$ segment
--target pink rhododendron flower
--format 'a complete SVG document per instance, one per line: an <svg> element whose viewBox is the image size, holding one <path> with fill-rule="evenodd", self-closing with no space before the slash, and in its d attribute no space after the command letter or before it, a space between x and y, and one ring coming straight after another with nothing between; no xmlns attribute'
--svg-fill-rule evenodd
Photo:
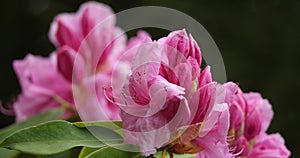
<svg viewBox="0 0 300 158"><path fill-rule="evenodd" d="M142 30L141 30L137 32L137 36L133 37L130 39L129 39L127 44L126 49L127 50L131 49L135 47L137 48L138 45L148 42L149 42L153 41L151 40L151 36L146 32Z"/></svg>
<svg viewBox="0 0 300 158"><path fill-rule="evenodd" d="M261 95L258 93L251 92L249 93L244 93L244 95L247 101L248 106L247 111L247 117L248 117L245 121L245 128L247 128L247 126L250 126L249 128L251 128L251 125L246 126L247 123L252 124L255 124L254 118L251 116L254 115L261 117L261 122L259 123L261 127L257 127L262 129L261 130L260 134L262 132L266 132L273 118L274 113L271 105L267 99L263 99ZM254 127L256 126L258 125L254 125Z"/></svg>
<svg viewBox="0 0 300 158"><path fill-rule="evenodd" d="M230 132L229 130L230 136L232 132L232 136L233 134L235 138L237 138L243 134L244 130L245 114L247 106L247 104L246 99L245 99L243 94L240 89L236 92L236 94L233 98L229 103L230 103Z"/></svg>
<svg viewBox="0 0 300 158"><path fill-rule="evenodd" d="M135 53L127 53L128 51L131 52L136 52L139 47L138 46L144 43L151 42L152 42L151 36L146 32L142 30L139 30L137 33L137 35L129 39L127 43L126 47L122 52L120 56L118 57L118 61L119 63L114 66L122 66L118 68L121 68L121 70L124 65L121 64L127 64L129 66L133 65L132 64L132 62L135 56Z"/></svg>
<svg viewBox="0 0 300 158"><path fill-rule="evenodd" d="M17 74L22 89L22 93L18 97L16 101L13 105L16 117L16 122L19 122L25 120L29 117L34 115L39 112L43 112L55 107L59 107L66 102L72 103L73 101L71 90L71 86L69 82L65 80L63 76L57 71L57 57L55 53L53 53L50 58L41 57L39 56L27 55L25 59L21 60L17 60L13 62L14 69Z"/></svg>
<svg viewBox="0 0 300 158"><path fill-rule="evenodd" d="M71 83L72 83L73 78L75 83L78 83L83 80L84 74L84 61L81 56L76 54L73 49L66 45L58 49L57 54L58 61L57 62L58 71L65 77L65 79ZM76 68L78 69L73 69L75 60L77 65Z"/></svg>
<svg viewBox="0 0 300 158"><path fill-rule="evenodd" d="M200 74L201 54L199 47L191 36L187 36L185 30L181 30L170 33L168 37L160 39L156 42L146 40L143 44L139 43L137 47L133 47L125 53L132 53L135 55L131 66L131 70L124 80L117 78L116 85L112 84L113 88L112 92L106 91L107 97L117 104L121 107L121 115L123 122L123 127L125 143L134 144L140 146L141 152L145 155L149 155L155 153L157 148L167 147L175 153L185 153L210 152L214 149L212 156L219 156L223 154L229 153L226 140L229 126L229 111L225 99L227 98L226 85L219 85L212 81L209 67L205 68ZM221 148L214 148L215 144ZM122 82L122 87L118 84Z"/></svg>
<svg viewBox="0 0 300 158"><path fill-rule="evenodd" d="M14 61L13 66L21 86L22 92L13 104L13 109L16 116L16 122L23 121L37 113L42 112L58 107L64 107L66 111L62 119L78 114L83 121L122 120L124 143L138 145L142 155L147 156L155 153L158 149L178 154L195 154L196 158L231 158L235 157L248 158L288 158L291 154L284 144L284 140L280 134L267 134L267 130L274 115L271 104L258 93L245 93L233 82L222 84L213 81L209 65L201 70L202 56L199 46L192 36L187 34L185 30L173 31L166 37L153 41L148 33L141 31L127 42L123 30L116 26L116 17L112 9L107 5L95 2L85 2L76 13L65 13L57 15L51 25L49 33L50 41L56 46L56 50L48 57L28 55L22 60Z"/></svg>
<svg viewBox="0 0 300 158"><path fill-rule="evenodd" d="M119 108L107 101L103 94L102 87L109 85L111 78L111 70L119 55L125 47L126 38L122 34L122 30L115 26L115 17L113 12L110 7L100 3L94 2L87 2L81 6L79 10L75 13L65 13L57 15L51 26L49 35L51 40L56 46L57 50L51 59L39 58L31 56L27 58L22 62L16 62L15 69L23 86L25 81L29 82L29 78L25 78L21 75L30 72L34 75L34 86L38 80L42 82L43 91L34 90L28 89L28 87L22 86L22 95L18 99L14 107L17 116L17 120L23 120L41 111L44 111L59 106L55 97L58 96L64 101L69 104L75 105L81 109L77 112L83 116L82 119L91 121L100 120L109 120L107 119L120 120ZM24 63L30 60L30 66ZM43 98L48 98L47 103L44 102ZM40 95L45 95L48 97L40 97ZM72 92L76 96L72 97ZM86 108L81 108L82 105Z"/></svg>
<svg viewBox="0 0 300 158"><path fill-rule="evenodd" d="M76 109L79 114L81 119L85 121L89 121L110 120L120 120L119 111L119 107L113 104L106 99L103 93L103 89L102 88L103 86L107 86L110 84L110 80L111 76L104 73L100 73L95 76L85 78L81 84L77 85L73 85L73 91L74 99L76 103Z"/></svg>
<svg viewBox="0 0 300 158"><path fill-rule="evenodd" d="M84 3L76 13L63 13L56 16L55 19L51 25L51 28L49 34L50 40L58 47L62 46L67 45L76 50L78 50L80 46L82 41L95 26L100 22L101 22L110 16L113 16L114 13L110 7L100 3L94 2L87 2L89 3ZM114 21L111 21L110 25L114 26Z"/></svg>
<svg viewBox="0 0 300 158"><path fill-rule="evenodd" d="M228 134L231 138L229 141L230 152L237 156L243 157L254 157L259 156L256 154L261 154L262 157L288 157L289 151L285 148L283 139L277 135L276 134L276 139L270 139L271 143L276 143L277 148L259 143L266 140L269 142L268 138L273 136L268 136L266 133L267 129L269 126L273 117L273 113L272 109L271 104L258 93L254 93L252 92L248 93L244 93L239 89L234 96L230 103L230 128ZM257 146L264 146L263 152L259 153L260 149L259 150ZM268 155L267 152L273 150L278 152ZM278 153L280 150L282 150L282 153ZM256 146L256 150L254 146ZM264 151L268 151L264 153Z"/></svg>
<svg viewBox="0 0 300 158"><path fill-rule="evenodd" d="M95 2L85 2L76 13L65 13L57 15L51 25L49 36L50 40L59 48L66 45L71 48L76 52L80 52L83 57L94 66L100 67L108 63L109 63L109 58L115 58L125 46L125 40L124 36L120 36L124 33L121 29L115 26L116 20L113 10L108 6L104 4ZM82 48L82 54L80 51L80 47L82 47L83 40L86 48Z"/></svg>
<svg viewBox="0 0 300 158"><path fill-rule="evenodd" d="M246 157L249 158L286 158L290 156L291 154L284 144L284 140L281 136L280 134L276 133L274 134L269 134L271 135L264 134L260 135L257 139L250 154Z"/></svg>
<svg viewBox="0 0 300 158"><path fill-rule="evenodd" d="M159 42L167 44L167 45L171 47L165 47L172 52L173 51L172 48L174 48L178 50L178 52L182 54L185 58L189 58L194 59L197 61L198 65L201 65L202 59L201 53L199 48L196 42L191 35L187 35L185 30L179 30L181 31L176 31L172 32L166 37L159 39Z"/></svg>
<svg viewBox="0 0 300 158"><path fill-rule="evenodd" d="M60 52L58 56L59 61L58 66L60 71L70 82L73 81L73 91L76 107L79 114L84 121L109 120L119 120L119 108L106 100L101 89L104 86L108 86L111 79L111 71L113 66L121 52L125 47L125 42L126 38L123 34L122 30L115 26L116 19L112 10L110 7L100 3L94 2L87 2L81 6L79 10L75 13L65 13L57 15L51 26L49 36L51 40L58 48Z"/></svg>
<svg viewBox="0 0 300 158"><path fill-rule="evenodd" d="M240 118L242 113L244 115L242 119L243 120L242 125L239 130L236 126L236 129L230 129L234 131L232 131L235 135L236 143L233 144L233 147L237 146L237 150L238 149L245 150L239 155L242 156L246 156L251 152L251 148L252 148L255 142L255 140L261 133L265 133L270 123L273 116L273 112L271 106L267 100L262 98L260 94L256 93L244 93L240 90L239 90L233 101L233 108L238 106L239 111L243 111L240 113L232 111L231 115L232 121L238 115ZM244 144L244 149L242 149L239 145L240 140L238 139L245 139L244 142L247 141L249 145L248 144L248 149ZM236 121L235 122L231 122L236 125L241 123ZM235 151L239 152L238 150Z"/></svg>
<svg viewBox="0 0 300 158"><path fill-rule="evenodd" d="M213 120L216 118L214 118L210 121L204 122L205 125L205 123L209 124L213 123L211 121L213 121L217 122L217 126L214 127L206 137L202 138L201 137L195 140L199 145L203 146L204 150L200 152L196 155L197 158L216 157L220 157L229 158L233 157L233 153L232 155L229 151L227 140L228 142L227 132L229 129L229 122L230 124L229 115L229 109L227 109L226 113L222 113L219 120ZM222 85L218 85L218 87L222 87L219 90L217 99L220 102L226 103L227 101L231 101L231 99L234 93L235 93L237 89L237 85L231 82ZM201 97L200 100L202 99Z"/></svg>

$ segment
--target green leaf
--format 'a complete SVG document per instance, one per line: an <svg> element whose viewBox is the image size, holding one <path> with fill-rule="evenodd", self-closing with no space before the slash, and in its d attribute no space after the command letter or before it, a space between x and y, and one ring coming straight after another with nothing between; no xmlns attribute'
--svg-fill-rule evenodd
<svg viewBox="0 0 300 158"><path fill-rule="evenodd" d="M93 127L102 127L112 130L117 133L121 136L123 136L122 123L121 121L101 121L97 122L77 122L73 123L75 126L83 128L81 127L87 127L87 128L95 126Z"/></svg>
<svg viewBox="0 0 300 158"><path fill-rule="evenodd" d="M48 122L35 126L24 129L17 132L10 136L0 144L0 146L5 148L18 150L22 152L31 154L40 155L46 155L55 154L69 149L74 147L81 146L85 146L98 148L107 145L97 139L88 129L84 128L79 128L70 123L66 121L60 120ZM122 138L116 136L111 133L114 131L106 131L102 129L100 130L97 128L92 128L93 132L97 132L100 131L99 135L103 136L103 138L108 138L104 141L113 144L119 144L123 142Z"/></svg>
<svg viewBox="0 0 300 158"><path fill-rule="evenodd" d="M20 153L12 157L4 157L7 158L73 158L77 157L77 156L79 153L81 148L79 147L75 148L73 148L73 149L62 152L57 154L49 155L35 155L23 153Z"/></svg>
<svg viewBox="0 0 300 158"><path fill-rule="evenodd" d="M39 114L30 118L23 122L17 123L19 124L14 124L6 128L0 130L0 143L6 138L13 133L21 129L31 126L36 125L40 123L52 120L59 119L62 115L64 113L64 109L60 108L56 108L58 109L55 109L42 113Z"/></svg>
<svg viewBox="0 0 300 158"><path fill-rule="evenodd" d="M57 154L49 155L37 156L37 158L73 158L77 157L80 151L81 147L76 147L78 148L73 148L73 149L62 152Z"/></svg>
<svg viewBox="0 0 300 158"><path fill-rule="evenodd" d="M84 158L91 153L99 149L100 148L95 148L83 147L78 157L79 158Z"/></svg>
<svg viewBox="0 0 300 158"><path fill-rule="evenodd" d="M119 144L121 145L108 146L104 147L93 152L84 158L136 158L140 157L140 153L136 152L131 152L129 152L131 148L135 148L135 150L134 151L137 149L134 146L125 144ZM124 148L128 150L128 151L121 150L117 149L118 148ZM116 147L118 147L117 148L113 148Z"/></svg>
<svg viewBox="0 0 300 158"><path fill-rule="evenodd" d="M122 128L122 121L100 121L98 122L77 122L73 123L75 126L80 127L97 126L99 126L114 130L116 130Z"/></svg>
<svg viewBox="0 0 300 158"><path fill-rule="evenodd" d="M12 158L19 154L19 152L14 150L9 150L4 148L0 148L0 157L3 158Z"/></svg>

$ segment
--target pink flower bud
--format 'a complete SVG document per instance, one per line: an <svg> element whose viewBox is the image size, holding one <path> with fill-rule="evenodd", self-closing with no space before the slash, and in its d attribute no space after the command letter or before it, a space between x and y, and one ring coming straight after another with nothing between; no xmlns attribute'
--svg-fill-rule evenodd
<svg viewBox="0 0 300 158"><path fill-rule="evenodd" d="M188 36L185 29L177 31L175 31L171 32L167 37L161 38L158 42L164 43L171 47L176 49L181 53L182 53L184 57L188 58L189 57L195 58L199 65L201 65L202 57L200 49L198 45L191 35Z"/></svg>

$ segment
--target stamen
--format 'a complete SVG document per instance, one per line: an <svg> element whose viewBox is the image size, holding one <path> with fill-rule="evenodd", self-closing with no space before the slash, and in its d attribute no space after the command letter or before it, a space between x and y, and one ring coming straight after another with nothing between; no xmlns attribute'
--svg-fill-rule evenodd
<svg viewBox="0 0 300 158"><path fill-rule="evenodd" d="M245 146L243 145L241 150L238 152L232 155L237 156L239 155L244 151L245 147Z"/></svg>
<svg viewBox="0 0 300 158"><path fill-rule="evenodd" d="M112 96L109 97L107 93L107 89L106 86L103 86L102 89L103 89L105 98L112 103L115 103L115 98ZM112 90L112 87L109 88Z"/></svg>
<svg viewBox="0 0 300 158"><path fill-rule="evenodd" d="M234 141L235 137L236 136L231 135L233 136L227 136L227 142L229 142Z"/></svg>
<svg viewBox="0 0 300 158"><path fill-rule="evenodd" d="M236 151L237 147L238 146L233 146L235 147L230 147L229 150L230 153L234 153Z"/></svg>
<svg viewBox="0 0 300 158"><path fill-rule="evenodd" d="M128 99L131 99L132 101L133 97L125 95L125 93L123 92L121 93L123 98L123 99L120 98L112 95L112 93L108 93L107 89L104 85L102 88L103 89L105 98L110 102L119 106L124 106L124 105L128 106ZM129 105L134 105L137 103L134 103L134 101L129 102L132 103ZM124 100L124 103L121 103L121 100ZM112 91L112 87L110 87L111 92Z"/></svg>

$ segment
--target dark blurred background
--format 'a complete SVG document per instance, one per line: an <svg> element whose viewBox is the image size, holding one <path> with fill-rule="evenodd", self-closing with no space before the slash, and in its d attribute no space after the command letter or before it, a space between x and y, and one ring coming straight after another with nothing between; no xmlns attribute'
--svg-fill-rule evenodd
<svg viewBox="0 0 300 158"><path fill-rule="evenodd" d="M210 0L193 0L188 1L176 0L169 0L159 1L155 0L141 1L133 0L111 1L103 1L109 5L117 12L136 6L152 5L163 6L173 8L186 13L200 22L209 32L217 44L222 54L226 67L228 80L232 80L238 82L244 91L258 91L262 93L264 97L269 99L272 104L275 112L275 116L268 132L275 132L280 131L286 140L288 148L292 150L293 157L300 157L300 150L297 151L297 147L300 147L300 134L299 130L300 122L300 107L299 103L300 95L300 73L299 69L300 49L300 0L271 0L263 1L259 0L218 2ZM75 12L83 1L75 0L9 0L11 1L0 1L0 39L1 43L0 50L0 98L4 103L8 103L15 98L20 91L17 78L12 69L12 61L16 59L21 59L28 53L37 54L46 56L55 49L48 39L48 32L50 23L55 15L62 12ZM1 122L0 126L3 127L13 122L13 117L0 115ZM148 29L154 38L166 35L164 31L153 29Z"/></svg>

